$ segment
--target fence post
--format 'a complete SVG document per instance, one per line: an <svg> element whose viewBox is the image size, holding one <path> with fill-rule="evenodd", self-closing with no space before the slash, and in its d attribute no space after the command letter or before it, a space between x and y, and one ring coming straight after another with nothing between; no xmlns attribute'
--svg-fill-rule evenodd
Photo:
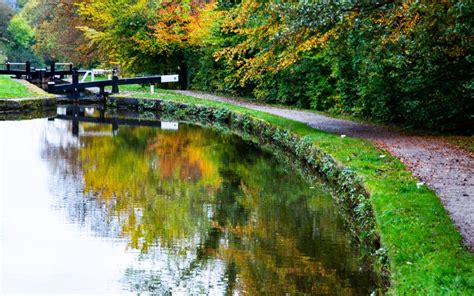
<svg viewBox="0 0 474 296"><path fill-rule="evenodd" d="M10 62L6 62L6 70L9 71L10 71Z"/></svg>
<svg viewBox="0 0 474 296"><path fill-rule="evenodd" d="M43 79L45 75L45 71L42 70L44 69L40 69L36 71L38 72L38 74L39 84L42 85L43 83Z"/></svg>
<svg viewBox="0 0 474 296"><path fill-rule="evenodd" d="M106 93L105 92L105 87L103 86L99 86L100 92L99 91L100 96L105 97Z"/></svg>
<svg viewBox="0 0 474 296"><path fill-rule="evenodd" d="M26 79L29 81L31 80L31 65L30 61L27 61L25 64L26 75Z"/></svg>
<svg viewBox="0 0 474 296"><path fill-rule="evenodd" d="M113 68L112 73L112 93L119 93L118 80L117 72L117 68Z"/></svg>
<svg viewBox="0 0 474 296"><path fill-rule="evenodd" d="M72 71L72 75L73 93L73 97L76 101L79 97L79 77L78 70L77 68L73 68Z"/></svg>
<svg viewBox="0 0 474 296"><path fill-rule="evenodd" d="M52 81L48 82L48 93L55 93L55 83L54 81L50 82Z"/></svg>
<svg viewBox="0 0 474 296"><path fill-rule="evenodd" d="M55 63L54 61L50 63L50 75L52 76L50 76L53 81L54 81L55 77Z"/></svg>

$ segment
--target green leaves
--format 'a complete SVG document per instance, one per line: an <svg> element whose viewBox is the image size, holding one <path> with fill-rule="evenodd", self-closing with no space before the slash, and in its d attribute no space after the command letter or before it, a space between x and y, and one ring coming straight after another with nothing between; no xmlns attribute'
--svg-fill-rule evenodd
<svg viewBox="0 0 474 296"><path fill-rule="evenodd" d="M226 18L219 33L222 41L219 46L201 52L203 60L208 58L209 50L213 50L217 63L209 63L194 69L193 85L208 90L222 90L243 96L251 96L268 103L280 103L319 110L329 110L416 128L426 128L446 131L459 130L466 132L465 126L474 126L471 116L474 109L472 98L472 43L469 38L472 29L474 9L467 1L438 2L381 0L377 1L295 1L290 3L247 1L225 8ZM211 84L211 80L218 80L220 84Z"/></svg>
<svg viewBox="0 0 474 296"><path fill-rule="evenodd" d="M30 0L20 15L13 19L8 30L20 47L29 47L34 43L35 52L49 59L70 59L85 64L101 63L103 67L118 66L128 75L147 73L180 73L184 85L188 80L191 87L208 91L222 91L271 103L280 103L319 110L343 113L410 127L435 129L445 131L460 130L469 133L464 126L473 126L474 102L472 98L472 64L474 8L468 0L440 1L347 0L343 1L208 1L168 1L146 0L135 1L89 0L64 0L53 10L45 10L44 0ZM26 16L30 25L36 27L36 41L25 20Z"/></svg>
<svg viewBox="0 0 474 296"><path fill-rule="evenodd" d="M8 29L9 32L12 36L14 41L20 45L25 48L29 47L33 43L34 34L32 28L30 27L25 19L18 15L15 15L11 20Z"/></svg>

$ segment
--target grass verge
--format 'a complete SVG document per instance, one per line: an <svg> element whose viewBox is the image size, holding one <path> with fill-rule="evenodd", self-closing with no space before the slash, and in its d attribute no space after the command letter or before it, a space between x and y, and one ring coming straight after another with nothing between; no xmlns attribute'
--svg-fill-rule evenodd
<svg viewBox="0 0 474 296"><path fill-rule="evenodd" d="M474 255L468 252L461 244L461 237L435 194L425 186L417 187L417 181L399 160L378 149L368 141L350 138L344 138L314 129L302 123L265 113L225 103L204 100L186 96L167 91L157 91L157 94L134 93L133 98L157 99L226 109L235 112L247 114L311 140L313 144L333 157L338 164L355 172L362 178L364 185L370 194L370 200L376 222L376 229L380 236L383 247L379 251L388 254L391 276L390 293L404 295L474 295Z"/></svg>
<svg viewBox="0 0 474 296"><path fill-rule="evenodd" d="M328 111L319 111L311 109L300 108L300 107L278 103L266 103L253 98L241 97L237 97L223 93L218 93L214 95L226 97L239 102L255 104L265 106L269 106L313 113L318 115L322 115L338 119L353 121L362 124L374 125L398 132L415 135L426 136L432 136L456 146L470 153L474 153L474 136L471 136L463 134L459 131L456 133L440 133L439 131L427 130L415 130L408 127L399 126L378 120L369 118L363 118L348 114ZM146 92L146 88L140 89L135 86L130 89L132 91L137 91ZM195 91L198 93L201 91Z"/></svg>
<svg viewBox="0 0 474 296"><path fill-rule="evenodd" d="M12 98L33 97L34 93L28 89L25 85L17 81L16 81L7 75L0 75L0 98Z"/></svg>

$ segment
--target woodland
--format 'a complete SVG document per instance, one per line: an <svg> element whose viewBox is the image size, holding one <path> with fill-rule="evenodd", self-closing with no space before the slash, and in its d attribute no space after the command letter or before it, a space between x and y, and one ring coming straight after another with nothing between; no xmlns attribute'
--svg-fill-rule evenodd
<svg viewBox="0 0 474 296"><path fill-rule="evenodd" d="M136 76L147 74L180 74L182 88L230 94L266 103L279 104L350 116L412 128L448 132L472 133L474 122L473 37L474 5L471 0L451 0L429 1L419 0L267 1L245 0L241 1L157 0L28 0L16 1L15 5L0 0L0 63L30 61L37 65L46 65L52 61L71 62L83 68L102 68L119 67L121 75Z"/></svg>

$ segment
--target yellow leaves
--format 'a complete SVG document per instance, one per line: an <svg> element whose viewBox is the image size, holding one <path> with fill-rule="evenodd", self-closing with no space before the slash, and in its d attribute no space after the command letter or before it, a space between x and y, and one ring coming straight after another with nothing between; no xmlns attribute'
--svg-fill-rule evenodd
<svg viewBox="0 0 474 296"><path fill-rule="evenodd" d="M109 215L119 219L122 236L129 237L129 247L146 251L158 236L165 243L172 245L206 227L206 223L210 223L206 213L202 211L202 203L213 199L222 182L219 172L219 161L208 145L209 137L200 130L183 126L178 133L155 130L143 127L137 128L121 127L119 135L113 137L101 136L81 136L81 148L79 152L80 165L83 176L84 191L93 194L99 202L107 206ZM82 124L85 131L110 132L110 125L101 125ZM140 209L141 217L136 216L136 209Z"/></svg>
<svg viewBox="0 0 474 296"><path fill-rule="evenodd" d="M107 28L114 19L110 9L106 9L110 7L113 4L108 1L90 1L84 0L76 3L77 9L78 12L89 25L92 25L97 28Z"/></svg>
<svg viewBox="0 0 474 296"><path fill-rule="evenodd" d="M331 29L323 34L322 36L316 35L311 37L307 40L302 43L298 46L298 51L301 52L306 52L311 50L317 47L327 45L329 38L336 35L336 29Z"/></svg>
<svg viewBox="0 0 474 296"><path fill-rule="evenodd" d="M216 61L218 61L223 58L227 59L230 61L235 59L239 59L245 55L245 54L251 46L252 42L251 40L246 40L235 46L230 46L223 49L214 53L213 57L214 57Z"/></svg>
<svg viewBox="0 0 474 296"><path fill-rule="evenodd" d="M93 41L97 41L105 37L105 33L97 31L96 29L91 28L87 26L77 26L76 28L85 33L83 34L89 39Z"/></svg>
<svg viewBox="0 0 474 296"><path fill-rule="evenodd" d="M161 8L156 13L156 18L152 27L155 33L155 37L158 43L171 43L183 47L189 44L202 46L203 42L207 40L210 34L210 30L217 19L221 18L221 13L216 11L216 1L212 1L203 4L192 2L191 5L184 5L177 2L163 3Z"/></svg>
<svg viewBox="0 0 474 296"><path fill-rule="evenodd" d="M215 52L213 57L218 61L223 60L233 70L231 74L227 74L226 82L244 87L253 82L257 82L263 78L266 73L274 73L287 68L301 60L302 54L315 49L326 46L330 37L336 34L335 28L323 34L316 29L304 26L292 26L290 20L275 5L271 3L248 0L243 1L241 5L232 10L230 16L223 22L223 32L236 36L237 43Z"/></svg>
<svg viewBox="0 0 474 296"><path fill-rule="evenodd" d="M211 30L222 17L223 13L220 11L216 10L216 4L213 0L211 3L205 5L199 9L197 13L193 14L187 26L188 38L189 44L197 46L205 46L210 40Z"/></svg>
<svg viewBox="0 0 474 296"><path fill-rule="evenodd" d="M179 4L174 3L169 3L167 4L163 4L163 7L157 11L157 19L155 23L152 27L155 37L159 42L172 43L176 43L178 46L182 46L186 35L186 24L188 20L187 14L183 13L180 8Z"/></svg>

